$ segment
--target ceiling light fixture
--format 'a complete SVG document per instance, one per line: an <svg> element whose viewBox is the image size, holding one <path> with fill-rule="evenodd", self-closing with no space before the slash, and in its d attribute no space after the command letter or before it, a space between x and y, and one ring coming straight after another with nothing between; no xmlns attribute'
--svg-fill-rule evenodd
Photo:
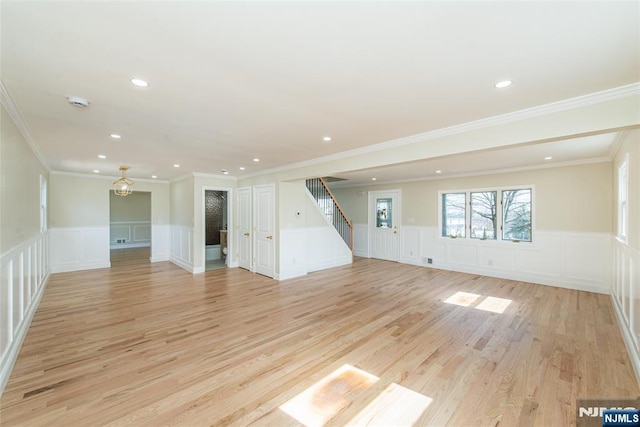
<svg viewBox="0 0 640 427"><path fill-rule="evenodd" d="M155 179L158 177L156 175L152 175L151 178Z"/></svg>
<svg viewBox="0 0 640 427"><path fill-rule="evenodd" d="M373 181L376 181L378 179L374 177L370 179Z"/></svg>
<svg viewBox="0 0 640 427"><path fill-rule="evenodd" d="M174 164L173 166L174 168L178 168L181 166L178 164Z"/></svg>
<svg viewBox="0 0 640 427"><path fill-rule="evenodd" d="M323 139L323 141L328 142L329 142L333 139L329 136L324 136Z"/></svg>
<svg viewBox="0 0 640 427"><path fill-rule="evenodd" d="M89 106L89 102L87 99L75 96L69 96L68 95L67 100L72 106L82 109L86 108Z"/></svg>
<svg viewBox="0 0 640 427"><path fill-rule="evenodd" d="M118 169L122 172L122 177L119 179L113 182L112 186L115 194L123 197L128 195L132 193L132 188L135 183L130 179L126 177L126 171L130 168L127 166L122 166Z"/></svg>
<svg viewBox="0 0 640 427"><path fill-rule="evenodd" d="M442 171L440 170L436 170L435 173L438 174L442 173Z"/></svg>
<svg viewBox="0 0 640 427"><path fill-rule="evenodd" d="M505 81L501 81L495 84L495 88L504 88L508 87L512 85L512 81L508 80L503 80Z"/></svg>
<svg viewBox="0 0 640 427"><path fill-rule="evenodd" d="M240 170L245 170L245 167L244 166L240 166L239 169Z"/></svg>
<svg viewBox="0 0 640 427"><path fill-rule="evenodd" d="M111 135L110 133L110 137L113 139L121 139L121 135L113 133Z"/></svg>
<svg viewBox="0 0 640 427"><path fill-rule="evenodd" d="M106 159L106 155L101 155L103 154L97 156L101 159Z"/></svg>
<svg viewBox="0 0 640 427"><path fill-rule="evenodd" d="M144 80L137 78L133 78L129 81L136 86L141 87L148 87L149 85L149 83Z"/></svg>
<svg viewBox="0 0 640 427"><path fill-rule="evenodd" d="M543 159L545 160L552 160L553 157L549 156L548 156Z"/></svg>
<svg viewBox="0 0 640 427"><path fill-rule="evenodd" d="M260 162L260 159L258 158L254 158L253 161L256 162Z"/></svg>
<svg viewBox="0 0 640 427"><path fill-rule="evenodd" d="M101 171L97 170L93 170L93 172L97 174L98 173Z"/></svg>

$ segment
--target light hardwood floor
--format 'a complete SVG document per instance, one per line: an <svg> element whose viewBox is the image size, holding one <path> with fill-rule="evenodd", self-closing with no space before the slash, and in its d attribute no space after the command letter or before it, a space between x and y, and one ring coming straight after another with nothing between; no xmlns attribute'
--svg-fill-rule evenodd
<svg viewBox="0 0 640 427"><path fill-rule="evenodd" d="M278 282L237 268L215 270L194 276L169 263L117 263L110 269L52 275L0 404L0 422L3 426L188 425L265 425L269 426L379 424L451 425L556 426L575 424L576 397L625 398L640 396L608 296L380 261L356 258L354 265L317 272L301 278Z"/></svg>

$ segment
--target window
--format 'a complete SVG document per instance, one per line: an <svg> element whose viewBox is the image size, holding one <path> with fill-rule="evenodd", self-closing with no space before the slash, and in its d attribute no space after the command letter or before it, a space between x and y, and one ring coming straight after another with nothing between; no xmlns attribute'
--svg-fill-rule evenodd
<svg viewBox="0 0 640 427"><path fill-rule="evenodd" d="M470 223L471 227L470 237L484 240L489 239L496 239L497 202L496 204L497 195L497 191L487 191L485 192L471 192L471 214Z"/></svg>
<svg viewBox="0 0 640 427"><path fill-rule="evenodd" d="M376 227L381 228L392 228L393 224L392 211L392 198L377 198L376 201Z"/></svg>
<svg viewBox="0 0 640 427"><path fill-rule="evenodd" d="M449 237L465 237L466 223L466 193L446 193L442 195L442 236Z"/></svg>
<svg viewBox="0 0 640 427"><path fill-rule="evenodd" d="M531 197L531 189L522 189L518 190L506 190L502 192L502 211L503 209L502 236L502 240L531 241L531 228L532 224L531 209L532 202Z"/></svg>
<svg viewBox="0 0 640 427"><path fill-rule="evenodd" d="M47 216L48 218L47 209L47 181L45 177L41 175L40 178L40 231L43 232L47 231Z"/></svg>
<svg viewBox="0 0 640 427"><path fill-rule="evenodd" d="M621 240L626 241L628 229L628 159L626 159L618 169L618 204L617 208L618 212L617 225L617 232L618 236Z"/></svg>
<svg viewBox="0 0 640 427"><path fill-rule="evenodd" d="M441 208L440 224L442 237L467 238L466 230L469 229L468 239L493 240L532 242L533 208L533 188L504 188L496 189L472 191L441 192Z"/></svg>

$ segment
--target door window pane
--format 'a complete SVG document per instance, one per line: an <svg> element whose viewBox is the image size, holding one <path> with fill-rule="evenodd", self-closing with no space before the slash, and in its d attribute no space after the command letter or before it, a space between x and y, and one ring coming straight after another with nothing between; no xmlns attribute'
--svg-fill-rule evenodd
<svg viewBox="0 0 640 427"><path fill-rule="evenodd" d="M465 237L466 223L466 193L446 193L442 195L442 237Z"/></svg>
<svg viewBox="0 0 640 427"><path fill-rule="evenodd" d="M489 239L496 239L497 203L496 205L497 194L494 190L487 192L471 192L471 230L470 237L484 240Z"/></svg>
<svg viewBox="0 0 640 427"><path fill-rule="evenodd" d="M501 239L506 240L531 241L532 218L531 213L531 204L532 198L531 189L522 189L518 190L507 190L502 192L503 218L502 231L503 235Z"/></svg>
<svg viewBox="0 0 640 427"><path fill-rule="evenodd" d="M393 228L392 207L392 198L380 198L376 200L376 227L381 228Z"/></svg>

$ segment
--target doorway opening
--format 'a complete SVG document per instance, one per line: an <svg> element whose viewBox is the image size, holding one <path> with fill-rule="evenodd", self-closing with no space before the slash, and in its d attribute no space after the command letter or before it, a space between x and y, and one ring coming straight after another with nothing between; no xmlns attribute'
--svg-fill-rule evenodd
<svg viewBox="0 0 640 427"><path fill-rule="evenodd" d="M110 258L111 266L115 267L150 263L151 241L151 192L135 192L125 197L116 195L110 191L109 211L110 215Z"/></svg>
<svg viewBox="0 0 640 427"><path fill-rule="evenodd" d="M228 253L228 192L219 190L205 190L204 202L205 212L205 270L209 270L227 267Z"/></svg>

